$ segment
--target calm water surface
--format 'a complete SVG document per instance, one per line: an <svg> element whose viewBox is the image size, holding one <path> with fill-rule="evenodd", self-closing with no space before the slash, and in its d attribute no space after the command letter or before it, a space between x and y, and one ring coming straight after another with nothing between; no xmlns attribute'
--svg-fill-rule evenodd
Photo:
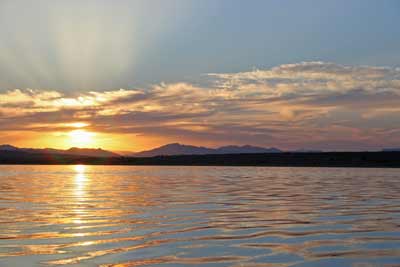
<svg viewBox="0 0 400 267"><path fill-rule="evenodd" d="M0 166L0 266L146 266L327 266L350 266L359 267L382 266L391 267L400 266L400 170L392 169L291 168L193 167L130 167L108 166Z"/></svg>

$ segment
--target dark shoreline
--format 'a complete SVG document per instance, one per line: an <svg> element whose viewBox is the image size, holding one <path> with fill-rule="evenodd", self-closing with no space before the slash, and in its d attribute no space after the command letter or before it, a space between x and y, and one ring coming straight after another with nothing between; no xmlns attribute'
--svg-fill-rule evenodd
<svg viewBox="0 0 400 267"><path fill-rule="evenodd" d="M251 154L231 154L197 155L161 156L145 158L133 157L115 157L111 158L80 156L39 153L30 153L7 151L0 151L0 165L24 164L29 165L70 165L76 164L99 165L138 165L161 166L253 166L298 167L353 167L376 168L400 168L400 152L334 152L312 153L273 153Z"/></svg>

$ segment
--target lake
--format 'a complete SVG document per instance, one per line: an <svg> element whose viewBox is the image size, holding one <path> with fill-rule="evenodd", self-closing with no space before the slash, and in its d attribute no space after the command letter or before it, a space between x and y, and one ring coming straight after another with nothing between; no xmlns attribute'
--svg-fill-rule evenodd
<svg viewBox="0 0 400 267"><path fill-rule="evenodd" d="M400 266L400 169L394 169L224 167L90 166L4 166L0 167L0 266L94 266L109 267L158 266L162 267L183 266L286 266L363 267L380 266L391 267Z"/></svg>

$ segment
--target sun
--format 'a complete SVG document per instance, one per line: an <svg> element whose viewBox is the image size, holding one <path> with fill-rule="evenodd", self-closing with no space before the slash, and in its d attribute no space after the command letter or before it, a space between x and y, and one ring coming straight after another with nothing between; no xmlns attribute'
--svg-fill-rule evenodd
<svg viewBox="0 0 400 267"><path fill-rule="evenodd" d="M74 130L68 133L68 138L69 138L68 142L71 146L78 147L89 147L93 145L95 141L94 137L95 135L94 133L86 131L87 130L77 129L79 130Z"/></svg>

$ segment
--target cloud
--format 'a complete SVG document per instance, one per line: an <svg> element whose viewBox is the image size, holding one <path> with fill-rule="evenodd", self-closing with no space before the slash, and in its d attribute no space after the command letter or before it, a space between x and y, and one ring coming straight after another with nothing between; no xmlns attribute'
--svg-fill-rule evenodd
<svg viewBox="0 0 400 267"><path fill-rule="evenodd" d="M252 93L259 96L287 98L296 97L320 96L334 94L341 94L357 90L361 90L365 93L377 94L375 93L389 92L400 93L400 68L393 68L362 66L345 66L332 63L316 62L302 62L304 63L283 65L267 70L256 70L249 72L226 74L209 74L216 78L217 85L222 88L232 89L245 95Z"/></svg>
<svg viewBox="0 0 400 267"><path fill-rule="evenodd" d="M177 141L186 140L219 144L231 142L261 145L275 145L284 148L305 147L322 148L337 145L338 149L367 147L389 146L400 143L400 137L394 134L400 122L400 68L365 66L346 66L332 63L318 62L302 62L304 63L282 65L270 69L236 73L208 74L206 83L198 85L189 83L159 84L148 88L95 91L74 95L48 90L18 89L0 93L0 131L46 131L66 130L75 122L85 122L91 130L99 132L127 134L134 134L140 136L157 136Z"/></svg>

